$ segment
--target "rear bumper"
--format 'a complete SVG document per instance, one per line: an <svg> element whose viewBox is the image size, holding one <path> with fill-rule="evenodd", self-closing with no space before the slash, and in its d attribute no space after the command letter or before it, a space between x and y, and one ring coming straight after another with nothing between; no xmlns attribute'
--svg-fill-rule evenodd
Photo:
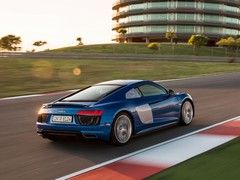
<svg viewBox="0 0 240 180"><path fill-rule="evenodd" d="M38 134L44 136L42 137L49 135L60 135L64 136L75 135L80 135L84 137L85 138L94 138L101 139L109 142L111 130L111 126L107 125L91 126L70 125L51 124L43 123L37 123L37 132Z"/></svg>

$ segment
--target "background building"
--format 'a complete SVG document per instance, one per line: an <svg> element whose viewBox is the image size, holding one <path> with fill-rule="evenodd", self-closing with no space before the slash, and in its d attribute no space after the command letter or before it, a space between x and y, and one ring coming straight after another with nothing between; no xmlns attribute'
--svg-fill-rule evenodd
<svg viewBox="0 0 240 180"><path fill-rule="evenodd" d="M113 39L117 41L124 39L129 42L165 41L165 33L168 31L173 31L177 33L178 41L185 41L193 34L203 34L214 40L224 36L233 36L240 35L240 0L117 0L113 5L113 30L115 34ZM117 33L120 28L126 28L127 32L125 35Z"/></svg>

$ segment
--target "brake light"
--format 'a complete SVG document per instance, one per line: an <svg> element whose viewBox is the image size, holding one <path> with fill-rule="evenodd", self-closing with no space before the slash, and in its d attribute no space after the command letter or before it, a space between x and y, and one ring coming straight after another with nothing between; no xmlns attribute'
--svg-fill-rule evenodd
<svg viewBox="0 0 240 180"><path fill-rule="evenodd" d="M97 125L99 125L103 111L101 110L82 110L78 112L76 117L79 123L80 124L84 126Z"/></svg>
<svg viewBox="0 0 240 180"><path fill-rule="evenodd" d="M102 110L82 110L78 112L77 115L90 116L100 116L104 113L103 112Z"/></svg>

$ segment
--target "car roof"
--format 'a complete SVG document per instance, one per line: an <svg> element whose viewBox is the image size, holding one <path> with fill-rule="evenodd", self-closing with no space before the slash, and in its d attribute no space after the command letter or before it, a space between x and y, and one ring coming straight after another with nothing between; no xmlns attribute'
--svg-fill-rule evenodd
<svg viewBox="0 0 240 180"><path fill-rule="evenodd" d="M129 85L141 82L143 82L146 80L112 80L110 81L102 82L95 85L118 85L122 86Z"/></svg>

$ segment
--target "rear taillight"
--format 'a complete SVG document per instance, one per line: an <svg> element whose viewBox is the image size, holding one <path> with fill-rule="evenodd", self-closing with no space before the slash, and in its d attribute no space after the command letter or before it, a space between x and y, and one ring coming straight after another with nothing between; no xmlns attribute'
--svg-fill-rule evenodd
<svg viewBox="0 0 240 180"><path fill-rule="evenodd" d="M39 114L38 117L37 122L42 123L46 123L48 119L48 114Z"/></svg>
<svg viewBox="0 0 240 180"><path fill-rule="evenodd" d="M99 125L103 111L101 110L82 110L77 113L77 119L79 123L80 124L86 126L95 125Z"/></svg>
<svg viewBox="0 0 240 180"><path fill-rule="evenodd" d="M94 116L100 116L104 113L103 112L102 110L83 110L81 111L80 111L76 114L79 115Z"/></svg>

